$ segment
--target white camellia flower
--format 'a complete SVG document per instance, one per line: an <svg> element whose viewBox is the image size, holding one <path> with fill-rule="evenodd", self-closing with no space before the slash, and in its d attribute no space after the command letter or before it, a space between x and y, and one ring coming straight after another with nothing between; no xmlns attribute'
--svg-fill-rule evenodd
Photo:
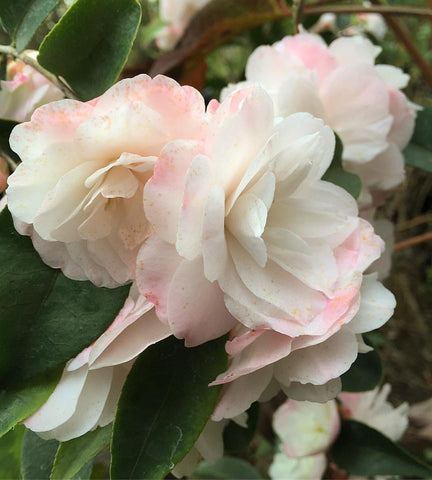
<svg viewBox="0 0 432 480"><path fill-rule="evenodd" d="M373 65L381 49L362 36L337 38L328 47L319 35L303 34L285 38L271 46L260 46L250 56L246 69L246 82L228 86L222 94L222 99L232 91L247 84L258 83L271 95L275 106L275 115L285 117L296 112L309 112L325 121L341 138L344 148L343 154L344 166L348 171L358 174L362 180L363 190L359 202L362 207L372 205L377 193L389 191L401 183L404 177L404 160L401 152L407 144L413 132L416 107L408 101L400 90L407 85L409 77L399 69L388 65Z"/></svg>
<svg viewBox="0 0 432 480"><path fill-rule="evenodd" d="M76 357L68 362L59 383L45 404L23 422L30 429L36 432L44 439L56 439L60 441L66 441L84 434L98 426L102 427L112 422L123 385L135 359L145 349L169 336L171 332L155 315L153 305L140 296L135 286L132 286L129 296L119 314L111 325L92 345L85 349Z"/></svg>
<svg viewBox="0 0 432 480"><path fill-rule="evenodd" d="M56 100L60 100L64 96L62 92L45 77L30 66L19 60L9 60L7 67L6 81L1 81L0 98L0 118L3 118L20 122L29 121L35 109L43 105ZM25 51L27 55L35 59L37 55L37 51Z"/></svg>
<svg viewBox="0 0 432 480"><path fill-rule="evenodd" d="M23 161L9 178L8 205L18 231L31 236L35 247L45 262L52 267L59 268L70 278L80 280L88 279L98 286L114 287L134 280L137 251L152 231L144 215L142 196L144 185L153 173L153 168L162 148L173 139L198 140L203 136L205 128L204 101L199 92L190 87L181 87L174 80L161 76L152 79L145 74L121 81L97 99L85 103L72 100L64 100L40 107L33 115L31 122L18 125L12 132L10 140L11 147Z"/></svg>

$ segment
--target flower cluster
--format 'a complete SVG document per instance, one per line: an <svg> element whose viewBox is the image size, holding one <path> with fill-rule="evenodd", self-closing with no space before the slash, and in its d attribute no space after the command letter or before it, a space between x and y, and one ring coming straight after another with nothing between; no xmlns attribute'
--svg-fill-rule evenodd
<svg viewBox="0 0 432 480"><path fill-rule="evenodd" d="M360 334L379 327L391 317L395 304L393 295L378 282L375 274L364 273L381 254L385 245L367 221L359 217L357 202L345 190L322 179L333 159L335 138L332 127L343 141L346 167L362 176L366 195L395 186L402 178L378 177L388 162L400 162L400 150L412 131L414 112L399 89L407 78L392 67L373 67L376 49L364 39L339 39L327 49L315 36L288 37L275 46L258 49L248 61L248 84L228 88L222 101L212 100L206 108L201 93L161 75L153 79L145 75L120 81L101 96L87 103L65 99L37 108L29 122L16 126L9 143L23 161L9 178L8 205L18 232L29 236L46 264L61 269L67 277L111 288L134 282L128 300L108 330L94 343L67 364L62 379L46 404L25 421L26 425L46 437L67 440L112 420L119 394L134 359L149 346L173 334L191 348L227 334L228 369L211 384L223 384L222 395L206 430L220 437L223 419L240 416L254 401L269 399L281 389L292 399L325 402L337 395L341 387L340 376L349 369L359 353L369 351ZM192 455L204 454L206 441L201 441Z"/></svg>

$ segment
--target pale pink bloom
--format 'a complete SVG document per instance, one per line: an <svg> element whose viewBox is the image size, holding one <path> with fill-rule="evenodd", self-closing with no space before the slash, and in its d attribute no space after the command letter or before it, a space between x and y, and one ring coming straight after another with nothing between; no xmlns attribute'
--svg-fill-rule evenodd
<svg viewBox="0 0 432 480"><path fill-rule="evenodd" d="M163 150L155 166L154 175L144 189L145 212L155 232L139 251L137 267L137 283L141 293L154 303L160 320L169 325L175 336L184 338L187 346L198 345L232 330L226 349L231 358L229 369L214 382L230 384L213 416L214 420L239 415L268 388L282 388L292 396L299 395L303 398L305 386L309 396L325 401L335 396L340 390L339 376L349 368L359 352L358 334L380 326L390 317L394 307L394 297L373 278L363 281L362 273L381 253L382 243L366 221L359 219L356 202L346 191L320 179L332 160L334 141L332 131L319 120L306 113L294 114L275 124L271 99L260 87L250 87L234 93L219 106L214 102L209 105L209 135L201 145L174 141ZM370 317L363 317L371 302L380 306ZM361 289L370 292L370 296L362 294Z"/></svg>
<svg viewBox="0 0 432 480"><path fill-rule="evenodd" d="M320 454L297 458L289 458L283 453L277 453L274 457L271 465L269 469L269 475L271 479L276 480L320 480L322 479L327 466L327 460L325 454L320 453Z"/></svg>
<svg viewBox="0 0 432 480"><path fill-rule="evenodd" d="M374 191L388 191L400 184L404 177L404 160L401 152L408 142L413 132L416 107L409 103L400 89L407 85L409 77L399 69L388 65L373 65L380 49L363 37L339 38L327 46L319 36L304 33L291 37L286 37L272 46L260 46L250 56L246 69L247 83L258 83L270 93L274 102L276 116L285 117L295 112L309 112L323 119L340 137L344 146L343 160L346 169L359 175L363 183L362 206L369 204ZM230 85L223 93L222 97L246 83Z"/></svg>
<svg viewBox="0 0 432 480"><path fill-rule="evenodd" d="M382 388L376 388L372 391L357 393L342 392L338 397L342 404L342 413L345 418L351 418L366 424L382 433L394 441L400 440L408 425L408 415L409 407L406 401L396 408L391 405L387 400L391 388L389 384L385 384Z"/></svg>
<svg viewBox="0 0 432 480"><path fill-rule="evenodd" d="M144 185L152 175L154 165L163 147L174 138L193 143L202 137L205 129L204 102L199 92L190 87L181 87L175 81L163 76L152 79L144 74L131 79L122 80L98 98L87 103L71 100L64 100L40 107L33 115L31 122L18 125L12 132L10 140L12 148L23 161L9 178L8 199L16 228L23 234L31 235L35 248L50 267L59 268L70 278L80 280L88 279L98 286L114 287L132 281L135 276L136 254L152 230L144 215L142 196Z"/></svg>
<svg viewBox="0 0 432 480"><path fill-rule="evenodd" d="M211 0L160 0L159 5L159 16L167 25L159 31L156 37L156 42L158 47L164 50L171 50L183 34L189 22L196 13L207 4Z"/></svg>
<svg viewBox="0 0 432 480"><path fill-rule="evenodd" d="M167 337L171 334L168 328L157 319L151 304L138 294L137 289L133 286L122 310L108 329L90 346L85 349L76 357L67 363L60 381L46 403L23 422L27 427L46 439L54 438L60 441L66 441L84 434L98 426L102 427L112 422L123 385L136 357L148 347Z"/></svg>
<svg viewBox="0 0 432 480"><path fill-rule="evenodd" d="M7 67L7 72L6 81L1 81L0 100L0 118L10 119L19 122L29 121L34 110L44 104L63 98L64 94L45 77L30 66L19 60L9 60ZM37 52L31 50L28 54L36 59Z"/></svg>
<svg viewBox="0 0 432 480"><path fill-rule="evenodd" d="M1 157L0 158L0 193L1 193L6 189L7 185L7 181L9 174L9 170L8 165L5 159Z"/></svg>

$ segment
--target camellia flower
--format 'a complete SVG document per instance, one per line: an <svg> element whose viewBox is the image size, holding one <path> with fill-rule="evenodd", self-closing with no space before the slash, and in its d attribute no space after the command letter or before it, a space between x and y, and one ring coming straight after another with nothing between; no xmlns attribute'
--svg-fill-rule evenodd
<svg viewBox="0 0 432 480"><path fill-rule="evenodd" d="M286 37L272 46L260 46L250 56L246 69L246 83L258 83L271 95L274 102L276 115L285 117L295 112L309 112L324 120L341 138L344 148L343 155L344 165L347 170L360 176L363 186L360 202L363 207L372 204L374 195L378 192L390 190L400 184L404 177L404 160L401 152L408 142L413 132L416 107L409 103L400 89L407 85L409 77L399 69L388 65L373 65L380 50L367 39L360 36L347 38L343 37L332 42L329 47L318 35L304 34ZM231 90L241 87L244 83L237 85L231 85L223 93L224 98Z"/></svg>
<svg viewBox="0 0 432 480"><path fill-rule="evenodd" d="M19 122L29 121L31 116L35 109L47 103L63 98L63 93L46 78L32 67L19 60L12 60L8 62L7 69L6 81L1 81L0 100L0 118L10 119ZM25 52L31 57L36 58L37 52L35 51Z"/></svg>
<svg viewBox="0 0 432 480"><path fill-rule="evenodd" d="M88 279L98 286L114 287L134 280L137 252L151 231L144 214L142 196L145 183L152 176L154 164L163 147L172 139L199 140L205 131L204 101L199 92L190 87L181 87L174 80L161 76L152 79L144 74L134 78L121 81L98 98L87 103L71 100L64 100L40 107L33 115L31 122L19 125L12 131L10 143L23 161L9 178L8 204L19 233L31 235L35 247L45 262L52 267L61 268L66 276L73 279Z"/></svg>
<svg viewBox="0 0 432 480"><path fill-rule="evenodd" d="M122 388L132 365L137 356L148 347L169 336L171 332L155 315L153 305L140 296L135 286L132 286L130 293L122 309L110 327L90 346L85 349L76 357L67 363L60 381L46 403L23 422L30 429L36 432L44 439L56 439L60 441L66 441L84 434L98 426L104 426L113 421Z"/></svg>
<svg viewBox="0 0 432 480"><path fill-rule="evenodd" d="M307 113L294 114L275 124L271 99L260 87L250 87L236 92L219 105L213 102L209 107L209 134L203 143L173 142L163 149L155 166L154 175L144 188L145 213L155 232L139 251L137 267L137 283L141 293L154 303L158 317L168 324L177 338L184 338L187 346L197 345L232 331L226 348L231 357L230 368L214 383L231 383L212 418L216 420L241 414L271 386L273 377L293 396L306 382L312 390L324 390L321 401L334 397L340 389L338 377L348 369L357 356L359 334L382 325L390 316L394 307L394 297L372 277L364 280L362 273L381 253L382 243L366 221L359 219L356 202L346 191L320 179L331 163L334 147L334 136L330 128Z"/></svg>
<svg viewBox="0 0 432 480"><path fill-rule="evenodd" d="M164 50L171 50L183 34L185 29L189 22L196 13L207 4L211 0L184 0L180 1L176 0L160 0L159 5L159 17L168 24L160 30L156 37L156 43L158 47Z"/></svg>

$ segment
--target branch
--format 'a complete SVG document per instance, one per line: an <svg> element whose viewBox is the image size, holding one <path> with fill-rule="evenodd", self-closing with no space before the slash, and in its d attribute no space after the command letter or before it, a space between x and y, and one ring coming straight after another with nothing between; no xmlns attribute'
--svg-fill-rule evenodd
<svg viewBox="0 0 432 480"><path fill-rule="evenodd" d="M292 11L292 15L295 31L295 33L299 33L299 25L302 21L304 8L304 0L293 0Z"/></svg>
<svg viewBox="0 0 432 480"><path fill-rule="evenodd" d="M432 240L432 232L426 232L426 233L416 236L400 242L396 243L394 247L394 251L399 250L420 244L421 243Z"/></svg>
<svg viewBox="0 0 432 480"><path fill-rule="evenodd" d="M0 45L0 53L6 54L8 56L18 59L22 61L36 70L45 77L59 89L62 91L66 98L77 99L79 98L76 95L64 81L41 66L35 59L24 53L18 53L16 49L10 46Z"/></svg>
<svg viewBox="0 0 432 480"><path fill-rule="evenodd" d="M368 7L345 5L339 5L317 6L310 5L304 7L304 15L318 15L326 13L344 14L379 13L386 17L389 15L407 15L424 17L425 16L432 17L432 9L426 8L403 7L395 6L385 6L379 5Z"/></svg>

